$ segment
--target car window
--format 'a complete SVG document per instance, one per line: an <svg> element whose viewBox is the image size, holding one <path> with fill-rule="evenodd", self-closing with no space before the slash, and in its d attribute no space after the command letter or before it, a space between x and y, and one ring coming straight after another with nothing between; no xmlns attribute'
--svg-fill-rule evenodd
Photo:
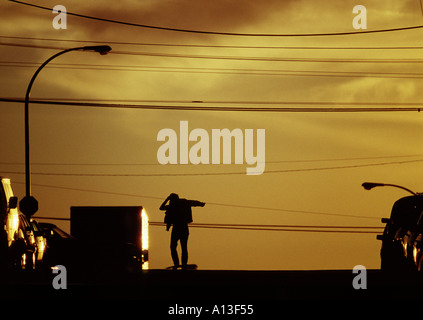
<svg viewBox="0 0 423 320"><path fill-rule="evenodd" d="M73 237L64 231L56 227L55 226L52 230L62 238L73 238Z"/></svg>

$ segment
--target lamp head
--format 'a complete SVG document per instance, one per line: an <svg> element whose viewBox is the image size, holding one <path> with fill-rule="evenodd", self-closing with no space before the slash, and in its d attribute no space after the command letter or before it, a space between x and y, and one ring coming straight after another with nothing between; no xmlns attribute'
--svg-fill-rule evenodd
<svg viewBox="0 0 423 320"><path fill-rule="evenodd" d="M366 190L370 190L375 187L381 186L385 186L384 185L383 183L376 183L366 182L362 184L362 187Z"/></svg>
<svg viewBox="0 0 423 320"><path fill-rule="evenodd" d="M87 51L94 51L100 53L100 55L105 55L109 53L112 49L110 46L106 45L102 45L100 46L86 46L82 48L82 50Z"/></svg>
<svg viewBox="0 0 423 320"><path fill-rule="evenodd" d="M388 186L398 188L406 191L414 195L421 195L409 189L402 186L393 184L377 183L366 182L362 184L363 188L367 190L370 190L375 187L382 186Z"/></svg>

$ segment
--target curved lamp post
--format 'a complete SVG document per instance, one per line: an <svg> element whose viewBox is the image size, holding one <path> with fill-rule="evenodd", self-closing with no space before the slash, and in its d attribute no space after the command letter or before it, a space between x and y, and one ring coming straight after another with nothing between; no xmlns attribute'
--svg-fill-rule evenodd
<svg viewBox="0 0 423 320"><path fill-rule="evenodd" d="M43 63L36 71L31 79L26 91L25 100L25 174L26 194L24 198L19 203L21 212L30 217L36 212L38 211L38 203L36 199L31 196L30 169L29 135L29 98L31 89L35 80L37 76L44 67L51 61L57 57L65 53L72 51L86 51L97 52L101 55L105 55L111 51L111 47L106 45L100 46L91 46L77 47L64 50L52 56Z"/></svg>
<svg viewBox="0 0 423 320"><path fill-rule="evenodd" d="M409 189L398 185L392 184L376 183L366 182L362 184L362 187L367 190L370 190L374 188L375 187L384 186L388 186L397 188L402 189L414 195L419 195L419 194Z"/></svg>

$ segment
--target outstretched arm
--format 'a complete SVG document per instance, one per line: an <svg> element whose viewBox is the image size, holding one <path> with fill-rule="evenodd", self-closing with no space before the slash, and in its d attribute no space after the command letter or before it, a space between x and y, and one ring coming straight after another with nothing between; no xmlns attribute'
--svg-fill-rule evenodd
<svg viewBox="0 0 423 320"><path fill-rule="evenodd" d="M197 206L204 207L205 205L205 203L203 202L198 201L194 200L187 200L189 201L189 205L192 206Z"/></svg>

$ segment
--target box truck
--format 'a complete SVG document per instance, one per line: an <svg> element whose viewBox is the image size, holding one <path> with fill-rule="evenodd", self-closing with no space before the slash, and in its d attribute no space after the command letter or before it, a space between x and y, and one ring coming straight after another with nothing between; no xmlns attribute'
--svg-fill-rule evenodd
<svg viewBox="0 0 423 320"><path fill-rule="evenodd" d="M70 233L82 245L90 250L84 250L89 256L86 261L90 263L90 269L95 269L92 271L115 271L132 272L144 269L148 269L148 217L145 209L141 206L73 206L71 209L71 220Z"/></svg>

